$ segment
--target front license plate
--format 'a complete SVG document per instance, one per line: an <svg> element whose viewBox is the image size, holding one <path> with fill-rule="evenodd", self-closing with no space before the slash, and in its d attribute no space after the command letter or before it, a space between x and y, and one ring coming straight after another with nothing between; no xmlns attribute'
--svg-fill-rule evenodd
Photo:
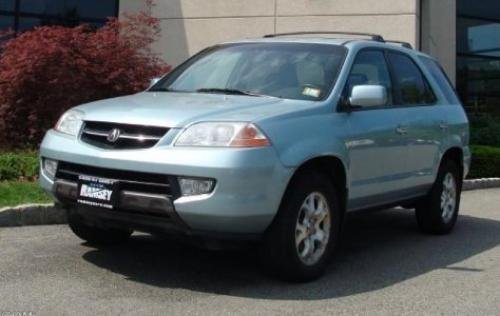
<svg viewBox="0 0 500 316"><path fill-rule="evenodd" d="M79 203L91 206L107 208L108 209L112 209L114 204L115 186L116 181L108 179L80 175L79 178L79 186L78 190L79 194L77 202Z"/></svg>

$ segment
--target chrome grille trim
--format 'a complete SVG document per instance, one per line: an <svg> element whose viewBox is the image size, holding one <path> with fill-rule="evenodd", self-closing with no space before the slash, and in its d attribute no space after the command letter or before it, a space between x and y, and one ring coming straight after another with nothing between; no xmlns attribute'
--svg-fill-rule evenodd
<svg viewBox="0 0 500 316"><path fill-rule="evenodd" d="M81 132L80 139L84 142L94 146L109 149L139 149L150 148L156 145L167 132L170 129L165 127L147 126L107 122L85 121Z"/></svg>
<svg viewBox="0 0 500 316"><path fill-rule="evenodd" d="M142 134L131 134L123 133L117 138L119 139L123 139L144 140L154 140L159 141L162 137L144 135ZM101 131L97 130L87 129L83 129L83 133L91 135L103 137L107 137L108 136L108 132Z"/></svg>

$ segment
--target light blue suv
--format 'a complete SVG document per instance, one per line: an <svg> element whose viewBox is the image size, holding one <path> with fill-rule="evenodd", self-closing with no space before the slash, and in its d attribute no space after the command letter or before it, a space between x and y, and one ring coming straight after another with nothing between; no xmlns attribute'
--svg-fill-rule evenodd
<svg viewBox="0 0 500 316"><path fill-rule="evenodd" d="M462 181L468 171L470 159L468 119L451 85L436 59L407 47L386 41L381 36L368 34L368 39L336 39L318 35L289 33L217 45L203 50L141 93L77 106L64 114L54 129L48 131L41 146L41 186L67 209L69 225L76 235L94 244L119 242L127 239L134 230L155 233L175 233L212 244L216 241L252 240L259 243L263 260L277 276L290 280L309 280L320 276L338 244L345 213L366 209L400 206L415 208L418 225L425 232L443 234L451 231L457 219Z"/></svg>

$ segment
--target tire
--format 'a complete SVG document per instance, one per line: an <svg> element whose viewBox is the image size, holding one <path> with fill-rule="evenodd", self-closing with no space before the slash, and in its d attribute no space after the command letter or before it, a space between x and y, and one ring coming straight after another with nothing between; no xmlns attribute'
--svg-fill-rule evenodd
<svg viewBox="0 0 500 316"><path fill-rule="evenodd" d="M339 241L342 214L336 190L333 183L326 177L317 171L305 171L297 175L286 191L279 210L273 222L266 232L262 246L261 261L272 275L284 280L294 282L304 282L314 280L323 274L329 260L332 256ZM313 209L316 216L312 218L306 210ZM307 203L313 201L313 204Z"/></svg>
<svg viewBox="0 0 500 316"><path fill-rule="evenodd" d="M131 235L133 231L129 230L110 228L104 228L92 226L84 222L81 217L76 213L68 210L67 214L69 227L75 235L93 245L110 245L115 244L122 243L128 240Z"/></svg>
<svg viewBox="0 0 500 316"><path fill-rule="evenodd" d="M437 177L430 192L416 207L416 217L419 227L423 232L440 235L450 233L454 227L458 217L462 184L462 177L459 166L452 160L448 160L441 163Z"/></svg>

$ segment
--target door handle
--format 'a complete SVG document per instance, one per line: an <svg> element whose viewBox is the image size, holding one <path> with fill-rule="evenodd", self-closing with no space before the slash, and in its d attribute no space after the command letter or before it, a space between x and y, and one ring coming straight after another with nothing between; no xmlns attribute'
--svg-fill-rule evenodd
<svg viewBox="0 0 500 316"><path fill-rule="evenodd" d="M398 125L396 129L396 133L400 134L401 135L406 135L407 133L407 126L402 124Z"/></svg>
<svg viewBox="0 0 500 316"><path fill-rule="evenodd" d="M439 128L443 130L446 130L448 127L448 125L446 121L440 121L439 124Z"/></svg>

